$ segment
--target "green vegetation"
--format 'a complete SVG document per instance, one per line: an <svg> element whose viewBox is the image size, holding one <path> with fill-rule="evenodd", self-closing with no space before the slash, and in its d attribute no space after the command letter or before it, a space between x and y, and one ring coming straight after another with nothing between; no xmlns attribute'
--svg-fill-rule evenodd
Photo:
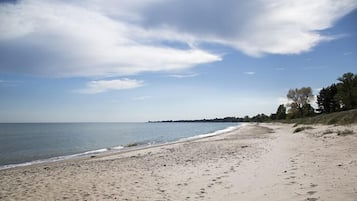
<svg viewBox="0 0 357 201"><path fill-rule="evenodd" d="M296 119L292 119L284 120L283 122L287 123L304 124L326 124L330 125L334 124L339 125L353 124L357 124L357 109L353 110L338 112L326 114L321 114L313 117L309 117Z"/></svg>
<svg viewBox="0 0 357 201"><path fill-rule="evenodd" d="M325 88L321 89L319 95L317 96L318 110L319 111L323 113L327 113L336 112L340 110L340 106L339 101L335 98L337 94L337 88L336 84L332 84L332 85Z"/></svg>
<svg viewBox="0 0 357 201"><path fill-rule="evenodd" d="M317 96L318 112L320 113L316 113L314 108L313 108L310 103L313 97L311 87L305 87L298 89L290 89L286 97L290 100L289 109L286 118L283 122L299 124L314 124L318 123L323 124L338 124L342 125L347 124L353 124L357 123L357 75L350 73L345 73L336 80L340 81L322 89Z"/></svg>
<svg viewBox="0 0 357 201"><path fill-rule="evenodd" d="M347 129L346 129L342 131L338 131L337 134L338 135L340 136L344 136L354 134L353 130Z"/></svg>
<svg viewBox="0 0 357 201"><path fill-rule="evenodd" d="M353 109L357 109L357 75L350 73L346 73L337 79L339 82L322 89L317 97L318 110L322 113L329 113L339 111L349 110Z"/></svg>
<svg viewBox="0 0 357 201"><path fill-rule="evenodd" d="M272 119L268 116L264 114L258 114L255 116L251 117L247 116L243 117L228 117L211 119L207 119L191 120L179 120L173 121L175 120L156 121L149 121L149 123L160 123L158 122L164 123L168 123L181 122L185 123L186 122L267 122L271 120Z"/></svg>
<svg viewBox="0 0 357 201"><path fill-rule="evenodd" d="M302 124L337 124L341 125L350 124L357 124L357 74L349 73L344 74L336 80L340 81L322 89L317 96L318 114L311 105L314 96L313 95L311 87L306 87L291 89L287 92L287 97L289 100L289 104L285 105L280 105L277 109L276 113L272 114L269 116L265 114L258 114L252 117L247 116L243 117L228 117L211 119L189 120L181 120L175 121L171 120L161 121L148 121L152 123L159 122L240 122L265 122L278 121L288 123L295 123L295 126Z"/></svg>
<svg viewBox="0 0 357 201"><path fill-rule="evenodd" d="M280 105L279 106L276 113L276 119L279 120L286 119L286 107L282 104Z"/></svg>
<svg viewBox="0 0 357 201"><path fill-rule="evenodd" d="M314 110L310 104L310 103L313 99L313 96L311 87L303 87L299 89L290 89L288 92L287 97L291 102L291 103L287 105L290 106L287 117L290 119L305 117L314 115Z"/></svg>

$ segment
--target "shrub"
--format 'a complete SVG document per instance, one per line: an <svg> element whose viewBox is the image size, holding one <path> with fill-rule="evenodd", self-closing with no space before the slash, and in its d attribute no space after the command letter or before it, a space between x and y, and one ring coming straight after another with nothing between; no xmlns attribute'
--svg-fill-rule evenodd
<svg viewBox="0 0 357 201"><path fill-rule="evenodd" d="M303 127L300 127L295 129L294 132L295 133L303 131L309 129L313 129L313 127L307 126Z"/></svg>
<svg viewBox="0 0 357 201"><path fill-rule="evenodd" d="M326 134L330 134L334 133L334 131L329 129L328 129L323 132L324 136Z"/></svg>
<svg viewBox="0 0 357 201"><path fill-rule="evenodd" d="M341 132L341 130L337 132L337 135L342 136L344 136L354 134L354 131L349 129L347 129L343 130Z"/></svg>

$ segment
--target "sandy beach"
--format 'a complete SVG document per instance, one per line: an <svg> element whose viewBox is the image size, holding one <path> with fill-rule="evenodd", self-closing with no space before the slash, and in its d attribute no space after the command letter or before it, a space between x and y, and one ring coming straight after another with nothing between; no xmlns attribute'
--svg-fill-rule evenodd
<svg viewBox="0 0 357 201"><path fill-rule="evenodd" d="M248 124L230 132L217 136L119 153L105 154L79 159L14 168L0 171L0 200L158 200L276 200L305 200L309 201L324 200L331 200L357 201L357 126L335 126L313 125L308 129L294 134L296 127L290 124ZM353 135L338 135L346 129L354 131Z"/></svg>

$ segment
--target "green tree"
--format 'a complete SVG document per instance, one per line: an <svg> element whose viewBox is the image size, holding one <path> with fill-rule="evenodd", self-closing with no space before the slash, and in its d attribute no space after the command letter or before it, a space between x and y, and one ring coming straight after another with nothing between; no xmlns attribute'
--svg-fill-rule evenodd
<svg viewBox="0 0 357 201"><path fill-rule="evenodd" d="M314 116L315 114L315 109L309 104L305 104L302 109L303 117L307 117Z"/></svg>
<svg viewBox="0 0 357 201"><path fill-rule="evenodd" d="M337 85L337 89L336 100L340 102L341 103L344 110L354 109L357 108L357 75L353 75L355 74L349 72L344 74L340 77L337 79L340 81Z"/></svg>
<svg viewBox="0 0 357 201"><path fill-rule="evenodd" d="M332 85L325 88L321 89L318 96L317 97L318 110L322 113L328 113L335 112L340 110L340 104L336 97L337 92L337 88L336 84L332 84Z"/></svg>
<svg viewBox="0 0 357 201"><path fill-rule="evenodd" d="M288 116L290 116L290 118L297 118L307 116L309 115L305 112L308 110L304 109L304 107L310 108L306 105L310 105L309 104L313 98L312 90L311 87L303 87L299 89L291 89L288 91L287 98L293 102L288 106L290 106L289 113L292 113Z"/></svg>
<svg viewBox="0 0 357 201"><path fill-rule="evenodd" d="M279 106L276 113L276 119L280 120L282 119L286 119L286 106L285 108L284 104L283 104L279 105Z"/></svg>
<svg viewBox="0 0 357 201"><path fill-rule="evenodd" d="M252 121L255 122L265 122L270 120L270 117L266 115L263 113L261 114L257 114L256 116L252 117Z"/></svg>

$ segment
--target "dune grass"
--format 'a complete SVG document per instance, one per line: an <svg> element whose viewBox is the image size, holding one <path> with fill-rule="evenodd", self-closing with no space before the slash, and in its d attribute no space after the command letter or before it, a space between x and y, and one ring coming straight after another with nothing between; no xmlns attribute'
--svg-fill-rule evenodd
<svg viewBox="0 0 357 201"><path fill-rule="evenodd" d="M350 135L354 134L354 131L350 129L344 129L346 130L339 131L338 130L337 135L342 136Z"/></svg>
<svg viewBox="0 0 357 201"><path fill-rule="evenodd" d="M313 117L309 117L296 119L285 120L282 122L287 123L295 123L296 126L300 124L316 124L337 125L357 124L357 108L353 110L345 111L332 113L328 114L321 114Z"/></svg>
<svg viewBox="0 0 357 201"><path fill-rule="evenodd" d="M293 133L297 133L308 129L313 129L313 127L309 126L302 126L304 127L299 127L295 129Z"/></svg>

